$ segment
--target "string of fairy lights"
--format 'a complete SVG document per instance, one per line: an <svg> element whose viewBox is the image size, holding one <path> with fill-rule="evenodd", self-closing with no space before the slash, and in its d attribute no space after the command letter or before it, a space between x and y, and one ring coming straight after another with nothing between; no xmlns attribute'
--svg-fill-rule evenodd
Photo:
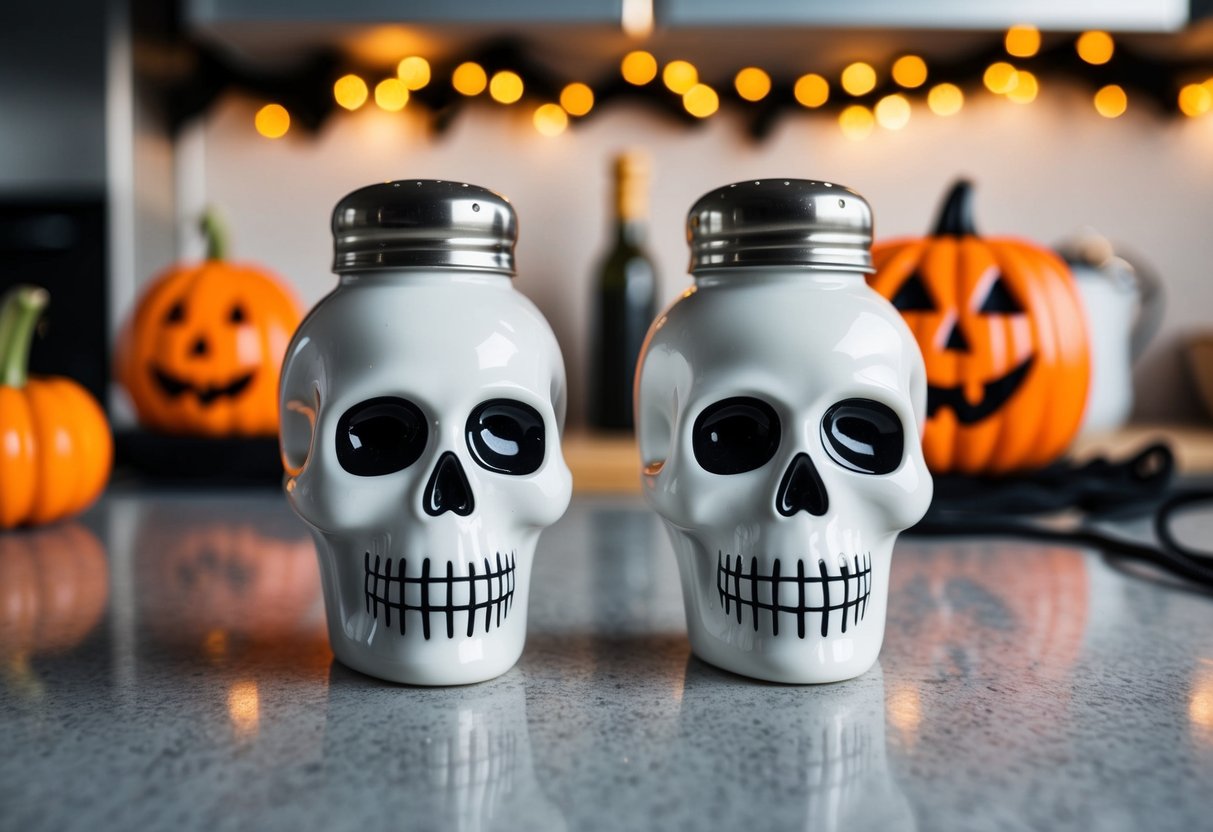
<svg viewBox="0 0 1213 832"><path fill-rule="evenodd" d="M953 117L965 107L966 91L983 88L1017 105L1028 105L1039 97L1042 77L1070 77L1094 87L1090 103L1101 117L1117 119L1140 100L1194 119L1213 113L1213 68L1208 61L1161 61L1126 50L1105 31L1087 31L1042 49L1042 33L1033 25L1014 25L996 45L964 58L932 65L915 53L898 56L882 73L873 64L857 60L833 76L811 71L793 78L776 78L759 66L746 66L716 83L705 82L695 64L678 58L661 63L650 51L636 50L625 54L610 75L597 81L561 80L529 60L529 52L519 43L496 44L481 51L485 55L438 68L421 55L403 56L391 74L342 70L326 94L329 109L354 112L371 106L390 113L418 107L433 113L442 130L462 105L483 99L508 107L529 107L535 131L554 138L616 99L639 99L689 123L710 119L727 104L748 110L750 131L756 138L768 134L778 116L792 109L833 114L844 136L861 141L877 130L903 130L923 106L936 117ZM259 135L276 140L291 131L292 115L287 100L269 101L256 112L253 123ZM314 127L328 114L311 112L307 121Z"/></svg>

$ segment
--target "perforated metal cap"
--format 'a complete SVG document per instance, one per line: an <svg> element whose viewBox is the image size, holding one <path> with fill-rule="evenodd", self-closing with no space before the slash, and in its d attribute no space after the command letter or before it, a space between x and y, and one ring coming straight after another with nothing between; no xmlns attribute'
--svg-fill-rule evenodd
<svg viewBox="0 0 1213 832"><path fill-rule="evenodd" d="M441 180L402 180L366 186L347 195L335 207L331 223L334 237L334 270L337 274L410 268L469 269L515 275L514 247L517 239L517 216L506 198L484 187Z"/></svg>
<svg viewBox="0 0 1213 832"><path fill-rule="evenodd" d="M834 183L795 179L766 179L736 183L712 190L697 201L688 213L687 234L691 252L690 272L729 267L773 266L796 266L873 273L870 249L872 238L872 216L870 206L860 194Z"/></svg>

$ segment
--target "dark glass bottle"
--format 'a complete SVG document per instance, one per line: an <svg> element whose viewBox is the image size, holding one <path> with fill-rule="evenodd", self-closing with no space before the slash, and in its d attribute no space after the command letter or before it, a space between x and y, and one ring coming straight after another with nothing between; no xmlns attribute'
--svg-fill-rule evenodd
<svg viewBox="0 0 1213 832"><path fill-rule="evenodd" d="M633 382L637 359L646 333L656 314L656 273L653 261L645 247L648 212L648 171L645 157L629 151L617 156L613 164L614 185L613 240L610 249L597 268L595 291L591 313L593 321L593 338L591 350L591 378L588 415L590 425L601 430L633 430Z"/></svg>

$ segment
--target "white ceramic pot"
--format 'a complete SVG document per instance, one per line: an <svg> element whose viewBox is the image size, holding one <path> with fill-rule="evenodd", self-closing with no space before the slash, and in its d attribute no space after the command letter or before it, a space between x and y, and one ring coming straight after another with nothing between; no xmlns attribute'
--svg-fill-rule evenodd
<svg viewBox="0 0 1213 832"><path fill-rule="evenodd" d="M532 559L540 531L563 514L571 496L571 476L561 454L560 435L565 411L565 376L559 347L542 314L511 285L515 220L508 202L489 191L456 183L408 182L372 186L348 195L333 212L340 285L309 313L287 352L281 386L282 441L288 500L314 531L320 562L331 645L338 659L356 670L393 681L423 685L463 684L485 680L509 670L523 650Z"/></svg>
<svg viewBox="0 0 1213 832"><path fill-rule="evenodd" d="M836 185L798 180L766 180L733 185L707 194L692 208L688 221L694 285L656 320L649 332L638 370L637 422L646 498L664 519L677 555L691 647L700 658L727 670L771 681L798 683L832 682L859 675L874 665L882 642L892 548L898 533L923 517L933 490L920 445L926 393L924 362L911 334L894 308L864 283L870 266L871 214L862 196Z"/></svg>
<svg viewBox="0 0 1213 832"><path fill-rule="evenodd" d="M1127 422L1133 405L1133 365L1160 327L1164 308L1164 296L1160 282L1150 269L1117 254L1109 241L1089 228L1074 235L1059 245L1058 250L1070 267L1082 302L1090 345L1091 375L1086 405L1079 435L1090 435L1116 429Z"/></svg>

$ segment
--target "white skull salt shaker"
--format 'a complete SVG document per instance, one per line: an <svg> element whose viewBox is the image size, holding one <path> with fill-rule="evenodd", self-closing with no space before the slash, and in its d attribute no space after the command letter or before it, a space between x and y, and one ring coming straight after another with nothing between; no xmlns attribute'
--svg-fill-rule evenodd
<svg viewBox="0 0 1213 832"><path fill-rule="evenodd" d="M508 201L492 191L456 182L394 181L362 188L341 199L332 215L339 286L309 313L288 349L281 380L281 440L287 497L298 514L312 527L318 551L332 649L341 662L364 673L401 683L441 685L481 682L509 670L523 650L531 567L538 535L564 513L571 496L571 478L559 444L565 409L565 375L559 347L545 318L513 285L516 217Z"/></svg>
<svg viewBox="0 0 1213 832"><path fill-rule="evenodd" d="M652 324L638 367L637 424L646 497L665 521L677 556L691 647L701 659L739 674L786 683L826 683L858 676L874 665L883 639L891 552L896 536L923 516L931 500L932 487L919 442L925 406L925 367L913 337L894 308L865 284L863 274L871 271L871 211L860 194L832 183L779 179L739 183L714 190L694 204L687 219L694 284Z"/></svg>

